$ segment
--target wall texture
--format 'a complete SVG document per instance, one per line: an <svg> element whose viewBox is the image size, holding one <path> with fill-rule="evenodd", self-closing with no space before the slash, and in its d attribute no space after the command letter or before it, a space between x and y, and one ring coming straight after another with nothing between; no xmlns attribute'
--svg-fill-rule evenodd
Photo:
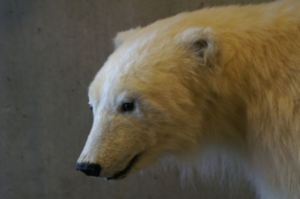
<svg viewBox="0 0 300 199"><path fill-rule="evenodd" d="M261 0L153 0L85 0L53 0L49 1L31 0L0 0L0 159L0 198L7 199L74 199L84 198L127 199L146 198L160 199L173 198L221 199L232 198L254 199L254 194L244 181L240 180L236 182L237 186L233 186L225 180L221 183L215 182L198 181L182 186L177 172L139 175L137 174L122 181L114 182L108 182L101 179L89 178L75 170L75 164L84 144L92 123L92 117L87 102L87 88L93 77L112 50L112 40L116 32L140 25L146 25L158 19L184 11L194 10L208 5L224 5L236 3L257 3Z"/></svg>

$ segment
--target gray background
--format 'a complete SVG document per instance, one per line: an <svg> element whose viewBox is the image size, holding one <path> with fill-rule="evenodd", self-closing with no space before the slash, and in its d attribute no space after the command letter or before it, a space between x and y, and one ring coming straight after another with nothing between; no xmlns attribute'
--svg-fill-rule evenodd
<svg viewBox="0 0 300 199"><path fill-rule="evenodd" d="M154 173L142 175L136 174L122 181L114 182L109 182L96 178L89 178L75 170L75 164L84 144L92 123L92 115L87 104L87 89L90 82L107 57L113 50L112 39L118 31L124 30L140 25L146 25L159 19L184 11L196 10L204 6L253 3L261 2L261 0L160 0L84 0L0 0L0 177L0 199L76 199L83 198L94 199L98 198L109 199L149 198L158 199L168 198L177 199L182 198L215 199L238 198L249 199L254 198L254 194L244 181L240 180L233 185L224 180L221 184L217 180L207 181L195 181L182 186L177 172Z"/></svg>

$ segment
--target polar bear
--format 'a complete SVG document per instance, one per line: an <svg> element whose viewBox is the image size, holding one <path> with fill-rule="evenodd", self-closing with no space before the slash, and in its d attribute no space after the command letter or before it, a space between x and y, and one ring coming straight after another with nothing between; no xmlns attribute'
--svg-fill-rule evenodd
<svg viewBox="0 0 300 199"><path fill-rule="evenodd" d="M288 0L256 5L207 8L199 11L184 13L156 22L146 27L133 29L119 33L114 41L116 47L89 87L89 101L94 117L93 125L84 148L77 162L77 169L90 176L99 176L108 179L121 179L152 164L165 157L178 157L187 168L193 162L200 173L206 173L208 169L205 165L206 161L218 164L222 158L221 164L211 168L212 172L219 166L224 167L232 161L237 162L239 167L256 189L258 196L262 199L300 199L300 5L299 1Z"/></svg>

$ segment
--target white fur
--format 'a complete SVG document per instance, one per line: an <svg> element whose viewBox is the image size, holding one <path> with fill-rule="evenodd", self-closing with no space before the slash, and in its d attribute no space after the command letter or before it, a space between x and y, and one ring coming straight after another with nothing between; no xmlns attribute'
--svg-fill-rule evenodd
<svg viewBox="0 0 300 199"><path fill-rule="evenodd" d="M210 8L190 13L183 13L177 16L158 21L146 27L119 33L115 41L117 49L108 59L91 84L89 90L90 103L93 107L94 121L90 135L78 162L88 162L100 164L102 168L101 176L108 177L125 168L135 155L140 154L139 158L126 175L147 167L163 157L167 159L181 159L182 174L190 177L195 169L202 176L208 177L219 169L225 173L232 170L239 175L245 174L246 178L252 183L261 199L300 199L300 193L300 5L299 1L288 0L265 4L249 6L234 6ZM135 105L133 112L125 113L120 111L121 103L134 101ZM203 42L197 45L197 41Z"/></svg>

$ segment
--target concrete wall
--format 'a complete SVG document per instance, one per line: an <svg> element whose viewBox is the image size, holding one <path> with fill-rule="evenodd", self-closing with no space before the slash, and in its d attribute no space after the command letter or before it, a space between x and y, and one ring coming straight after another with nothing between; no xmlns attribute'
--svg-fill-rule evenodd
<svg viewBox="0 0 300 199"><path fill-rule="evenodd" d="M7 199L80 199L84 198L127 199L143 198L164 199L168 198L177 199L181 198L214 199L238 198L249 199L254 198L254 194L244 181L238 181L235 189L226 181L221 184L215 182L209 183L200 180L182 187L176 172L163 174L159 173L140 175L136 174L122 181L116 182L108 182L101 179L89 178L75 170L75 164L84 144L92 123L92 115L87 104L87 87L95 74L112 51L112 40L116 32L140 25L146 25L158 19L175 14L182 11L192 10L211 5L222 5L236 3L256 3L262 0L188 0L126 0L53 0L49 1L31 0L0 0L0 159L0 198Z"/></svg>

